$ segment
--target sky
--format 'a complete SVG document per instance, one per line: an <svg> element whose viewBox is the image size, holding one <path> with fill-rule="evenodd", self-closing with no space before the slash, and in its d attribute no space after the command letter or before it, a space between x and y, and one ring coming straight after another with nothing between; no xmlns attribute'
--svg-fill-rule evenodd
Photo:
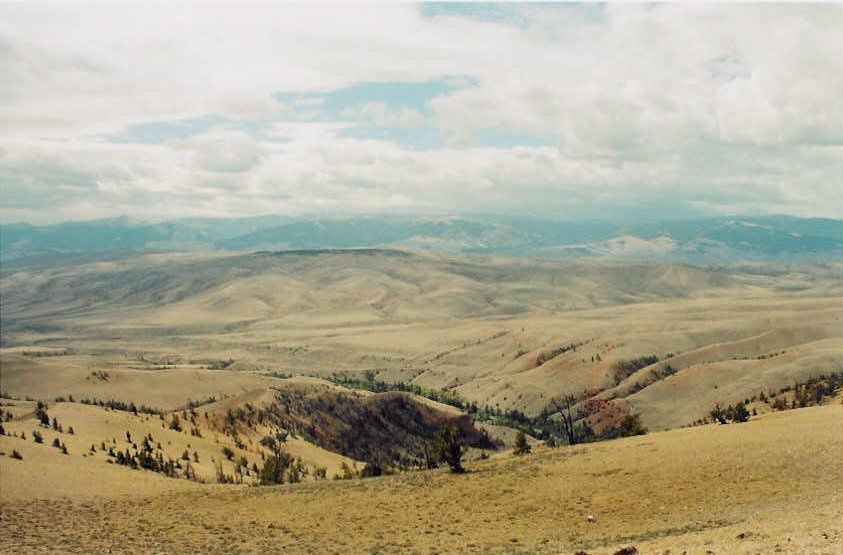
<svg viewBox="0 0 843 555"><path fill-rule="evenodd" d="M124 215L154 221L184 217L238 217L270 213L304 215L488 213L560 219L668 218L733 214L784 214L807 217L841 217L843 202L843 4L652 4L170 3L53 4L0 2L0 222L22 221L39 224Z"/></svg>

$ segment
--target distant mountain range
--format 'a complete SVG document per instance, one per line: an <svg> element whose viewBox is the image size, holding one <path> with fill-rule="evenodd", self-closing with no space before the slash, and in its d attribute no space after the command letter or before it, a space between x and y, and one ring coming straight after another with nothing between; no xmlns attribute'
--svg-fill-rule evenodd
<svg viewBox="0 0 843 555"><path fill-rule="evenodd" d="M807 219L782 216L748 217L739 216L640 224L578 223L496 216L383 216L340 218L290 218L279 215L234 219L182 219L153 224L136 222L126 218L65 223L47 226L12 224L0 226L0 253L6 264L22 257L67 254L79 256L110 251L150 252L228 250L245 251L272 250L307 250L366 247L418 248L439 251L557 258L590 257L698 262L723 262L743 260L827 261L839 259L843 242L843 220Z"/></svg>

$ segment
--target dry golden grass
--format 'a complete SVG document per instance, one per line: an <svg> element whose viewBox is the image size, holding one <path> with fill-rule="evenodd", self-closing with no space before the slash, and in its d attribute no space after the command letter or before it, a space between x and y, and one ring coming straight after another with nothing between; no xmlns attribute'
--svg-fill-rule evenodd
<svg viewBox="0 0 843 555"><path fill-rule="evenodd" d="M112 397L171 409L207 395L238 393L267 384L242 372L325 375L374 369L383 380L409 380L429 388L453 388L467 400L538 414L552 395L613 387L613 365L620 360L649 355L667 356L680 374L628 397L627 388L642 378L638 373L605 395L620 393L651 429L664 429L691 423L706 414L716 402L727 404L825 372L840 370L842 294L837 266L751 266L714 271L680 265L519 260L496 258L456 259L440 255L385 252L372 254L330 253L307 255L159 255L36 272L19 271L3 277L3 344L12 347L0 350L3 389L13 395L47 399L66 395ZM579 349L537 364L538 355L571 343L583 343ZM233 371L200 382L195 371L223 364ZM113 373L115 381L103 384L88 379L94 369Z"/></svg>
<svg viewBox="0 0 843 555"><path fill-rule="evenodd" d="M380 380L410 380L430 388L450 387L469 400L538 413L553 395L592 388L619 398L653 430L675 428L704 416L715 403L727 404L825 372L840 370L842 293L836 267L748 267L719 271L664 264L551 262L393 253L308 255L159 255L45 271L8 273L3 279L3 347L0 351L0 391L50 402L49 412L75 435L43 429L44 445L33 444L34 401L3 401L16 418L4 428L29 438L0 437L0 547L3 552L64 552L517 553L612 553L622 545L635 545L643 553L839 553L843 543L843 411L841 404L762 415L745 424L681 429L601 444L537 450L522 459L500 452L487 461L472 461L467 476L434 471L344 482L310 482L269 488L195 483L107 463L99 444L110 439L125 449L125 430L137 438L151 433L167 457L198 452L197 475L211 482L224 446L260 467L259 438L270 430L242 431L242 449L215 424L230 410L274 400L273 387L334 387L314 378L277 379L269 373L326 375L375 369ZM213 395L217 401L198 408L201 438L169 429L159 418L51 400L70 396L137 403L171 412ZM614 363L646 355L665 357L678 373L632 393L655 367L645 367L615 386ZM311 468L326 467L330 477L351 460L293 437L285 448ZM539 356L572 342L579 348L541 362ZM69 456L50 446L54 436L67 444ZM484 425L511 442L513 430ZM14 448L24 456L21 462L8 456Z"/></svg>
<svg viewBox="0 0 843 555"><path fill-rule="evenodd" d="M508 456L471 464L467 475L452 475L444 471L422 472L346 482L326 482L267 487L199 485L71 456L65 458L50 448L11 438L2 438L2 451L21 446L24 461L1 457L0 552L225 553L575 553L608 554L625 545L635 545L641 553L747 553L837 554L843 544L843 408L838 404L765 415L746 424L683 429L591 445L540 450L520 458Z"/></svg>

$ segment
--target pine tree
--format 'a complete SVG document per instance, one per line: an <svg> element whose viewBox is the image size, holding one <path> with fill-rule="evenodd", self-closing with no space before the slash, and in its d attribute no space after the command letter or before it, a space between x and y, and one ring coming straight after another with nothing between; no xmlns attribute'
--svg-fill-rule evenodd
<svg viewBox="0 0 843 555"><path fill-rule="evenodd" d="M734 408L732 412L732 418L734 422L745 422L749 420L750 415L744 403L738 403Z"/></svg>
<svg viewBox="0 0 843 555"><path fill-rule="evenodd" d="M647 433L647 429L642 424L638 415L634 414L627 414L621 422L619 430L619 437L628 437L638 435L643 435Z"/></svg>
<svg viewBox="0 0 843 555"><path fill-rule="evenodd" d="M465 470L461 463L462 456L464 452L464 446L457 429L453 426L447 426L440 429L435 445L435 451L438 459L448 465L453 473L463 473Z"/></svg>
<svg viewBox="0 0 843 555"><path fill-rule="evenodd" d="M180 432L182 429L179 417L177 414L174 414L170 423L169 427L173 430Z"/></svg>
<svg viewBox="0 0 843 555"><path fill-rule="evenodd" d="M527 440L525 432L519 430L517 433L513 450L513 454L518 455L522 455L527 454L531 452L531 447Z"/></svg>
<svg viewBox="0 0 843 555"><path fill-rule="evenodd" d="M42 426L47 427L50 425L50 420L49 416L46 411L47 407L45 404L40 401L37 402L35 413L36 417L39 421Z"/></svg>

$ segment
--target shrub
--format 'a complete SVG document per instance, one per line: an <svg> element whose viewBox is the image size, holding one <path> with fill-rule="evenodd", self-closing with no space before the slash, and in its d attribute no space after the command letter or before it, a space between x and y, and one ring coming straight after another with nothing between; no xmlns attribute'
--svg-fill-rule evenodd
<svg viewBox="0 0 843 555"><path fill-rule="evenodd" d="M435 445L434 452L437 456L438 460L448 465L453 473L463 473L465 470L461 463L462 456L464 452L464 445L456 428L452 426L448 426L440 429Z"/></svg>
<svg viewBox="0 0 843 555"><path fill-rule="evenodd" d="M36 430L34 431L33 432L33 438L36 443L43 443L43 437L41 433Z"/></svg>
<svg viewBox="0 0 843 555"><path fill-rule="evenodd" d="M45 404L38 400L35 411L36 418L38 419L42 426L48 427L50 424L50 419L46 411L47 407Z"/></svg>
<svg viewBox="0 0 843 555"><path fill-rule="evenodd" d="M639 415L635 414L627 414L620 423L619 432L620 437L627 437L646 434L647 430L640 421Z"/></svg>
<svg viewBox="0 0 843 555"><path fill-rule="evenodd" d="M777 410L787 410L787 405L786 400L782 397L776 397L773 401L771 405L772 409Z"/></svg>
<svg viewBox="0 0 843 555"><path fill-rule="evenodd" d="M221 461L216 463L216 474L217 482L223 484L234 483L234 478L231 476L224 473Z"/></svg>
<svg viewBox="0 0 843 555"><path fill-rule="evenodd" d="M11 456L11 458L21 460L23 459L22 455L16 450L13 450Z"/></svg>
<svg viewBox="0 0 843 555"><path fill-rule="evenodd" d="M360 475L364 478L381 476L384 472L384 468L378 460L373 460L367 462L363 468Z"/></svg>
<svg viewBox="0 0 843 555"><path fill-rule="evenodd" d="M730 415L733 422L745 422L749 420L750 415L748 410L743 402L736 404L732 410Z"/></svg>
<svg viewBox="0 0 843 555"><path fill-rule="evenodd" d="M285 473L289 468L292 461L292 457L284 451L278 450L276 453L266 459L260 472L260 483L263 485L271 485L283 483Z"/></svg>
<svg viewBox="0 0 843 555"><path fill-rule="evenodd" d="M232 460L234 455L234 453L228 446L224 446L222 449L222 453L228 460Z"/></svg>
<svg viewBox="0 0 843 555"><path fill-rule="evenodd" d="M294 460L290 465L288 473L288 482L292 484L297 483L301 481L301 477L306 473L302 463L300 459L298 460Z"/></svg>
<svg viewBox="0 0 843 555"><path fill-rule="evenodd" d="M336 474L334 477L335 480L348 480L353 479L356 473L355 470L344 461L341 464L341 470L342 474Z"/></svg>
<svg viewBox="0 0 843 555"><path fill-rule="evenodd" d="M169 426L170 429L180 432L182 431L180 420L177 414L174 414L170 423Z"/></svg>
<svg viewBox="0 0 843 555"><path fill-rule="evenodd" d="M722 424L726 424L726 412L721 408L719 404L717 404L714 409L711 410L709 414L713 421Z"/></svg>
<svg viewBox="0 0 843 555"><path fill-rule="evenodd" d="M524 432L519 430L517 433L513 450L513 455L522 455L527 454L531 452L531 447L528 442L526 436Z"/></svg>

